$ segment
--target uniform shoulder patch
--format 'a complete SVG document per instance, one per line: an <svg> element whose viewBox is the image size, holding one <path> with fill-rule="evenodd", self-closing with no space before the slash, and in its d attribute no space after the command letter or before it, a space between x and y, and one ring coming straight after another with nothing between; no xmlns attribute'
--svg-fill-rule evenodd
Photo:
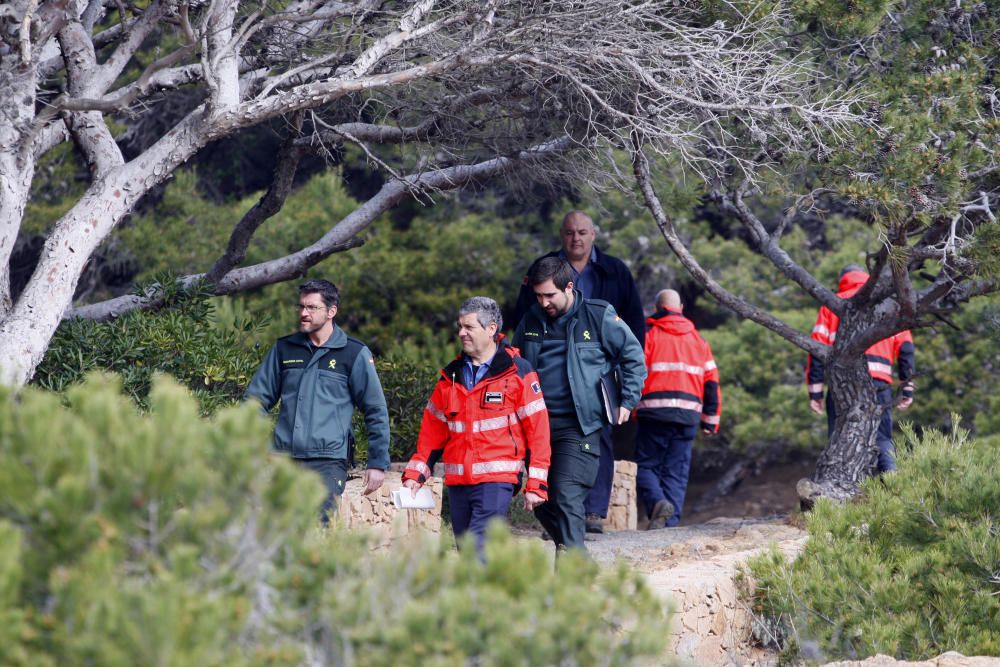
<svg viewBox="0 0 1000 667"><path fill-rule="evenodd" d="M536 394L540 394L541 392L541 388L539 382L536 381L531 383L531 387L532 391Z"/></svg>

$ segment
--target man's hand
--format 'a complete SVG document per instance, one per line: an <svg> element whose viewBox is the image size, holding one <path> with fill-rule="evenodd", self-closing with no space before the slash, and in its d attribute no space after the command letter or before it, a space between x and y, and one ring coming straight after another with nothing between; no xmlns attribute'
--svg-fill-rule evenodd
<svg viewBox="0 0 1000 667"><path fill-rule="evenodd" d="M411 479L404 481L402 485L406 488L410 489L412 497L415 497L417 492L422 485L415 480Z"/></svg>
<svg viewBox="0 0 1000 667"><path fill-rule="evenodd" d="M370 468L365 471L364 480L365 484L364 495L368 495L379 489L383 483L385 475L384 471L376 468Z"/></svg>
<svg viewBox="0 0 1000 667"><path fill-rule="evenodd" d="M824 415L824 407L820 399L811 399L809 403L810 409L817 414Z"/></svg>
<svg viewBox="0 0 1000 667"><path fill-rule="evenodd" d="M545 502L540 496L532 492L526 492L524 498L524 509L527 511L531 511L539 505Z"/></svg>
<svg viewBox="0 0 1000 667"><path fill-rule="evenodd" d="M911 405L913 401L913 397L912 396L906 397L901 398L897 404L897 408L900 410L905 410Z"/></svg>
<svg viewBox="0 0 1000 667"><path fill-rule="evenodd" d="M714 436L715 435L714 431L711 430L706 428L701 428L702 432L705 436L710 437Z"/></svg>
<svg viewBox="0 0 1000 667"><path fill-rule="evenodd" d="M619 408L618 419L615 425L625 424L628 420L631 412L629 409L622 407Z"/></svg>

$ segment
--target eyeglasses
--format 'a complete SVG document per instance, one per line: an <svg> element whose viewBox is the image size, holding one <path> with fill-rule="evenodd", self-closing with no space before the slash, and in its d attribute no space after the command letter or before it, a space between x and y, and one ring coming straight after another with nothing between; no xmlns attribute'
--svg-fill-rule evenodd
<svg viewBox="0 0 1000 667"><path fill-rule="evenodd" d="M296 304L296 309L299 313L303 310L307 310L311 313L315 313L324 310L328 309L326 306L314 305Z"/></svg>

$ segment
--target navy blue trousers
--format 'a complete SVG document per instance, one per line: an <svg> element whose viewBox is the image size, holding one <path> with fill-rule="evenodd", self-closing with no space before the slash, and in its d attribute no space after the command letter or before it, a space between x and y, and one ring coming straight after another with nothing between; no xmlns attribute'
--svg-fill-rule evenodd
<svg viewBox="0 0 1000 667"><path fill-rule="evenodd" d="M456 541L460 542L465 533L470 532L474 536L476 552L483 559L486 531L488 525L494 518L505 522L515 486L511 483L485 482L480 484L466 485L452 485L448 487L448 496L452 526Z"/></svg>
<svg viewBox="0 0 1000 667"><path fill-rule="evenodd" d="M600 455L597 476L593 486L585 499L584 508L586 514L595 514L605 519L608 512L610 497L613 485L615 460L612 436L612 427L608 424L600 432Z"/></svg>
<svg viewBox="0 0 1000 667"><path fill-rule="evenodd" d="M674 507L674 513L667 522L668 527L677 526L680 520L688 483L693 442L698 426L664 422L640 418L636 442L637 492L647 512L651 512L657 501L668 499Z"/></svg>
<svg viewBox="0 0 1000 667"><path fill-rule="evenodd" d="M896 470L896 466L892 436L893 421L892 416L892 410L893 394L891 385L886 382L875 380L877 400L883 411L878 428L876 438L878 449L877 472L882 473ZM826 399L826 409L828 421L828 437L833 432L836 413L831 393L827 390Z"/></svg>

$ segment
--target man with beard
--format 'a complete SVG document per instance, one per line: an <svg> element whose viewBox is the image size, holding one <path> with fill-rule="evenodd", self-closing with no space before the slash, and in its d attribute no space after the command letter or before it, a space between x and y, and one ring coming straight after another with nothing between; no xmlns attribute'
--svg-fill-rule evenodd
<svg viewBox="0 0 1000 667"><path fill-rule="evenodd" d="M529 271L527 278L537 301L520 322L513 337L513 343L538 374L549 414L551 458L548 480L548 501L535 508L536 516L558 547L584 549L585 519L585 500L598 475L601 430L610 421L622 424L639 401L646 372L642 348L634 335L607 301L585 298L573 286L571 265L557 257L546 257L537 261ZM607 415L601 396L601 380L614 366L618 367L621 380L620 406L616 415Z"/></svg>
<svg viewBox="0 0 1000 667"><path fill-rule="evenodd" d="M621 260L606 253L596 246L597 230L591 217L582 211L572 210L564 217L560 229L561 249L543 256L560 258L570 265L574 289L587 299L600 299L609 303L629 328L642 347L645 333L645 320L638 290L630 270ZM603 520L607 517L614 476L616 446L625 449L625 458L630 458L635 434L634 421L614 426L606 425L600 432L600 458L597 478L585 501L587 533L603 533ZM535 296L526 277L522 284L515 310L515 322L520 321L535 301Z"/></svg>
<svg viewBox="0 0 1000 667"><path fill-rule="evenodd" d="M280 401L281 405L273 439L274 450L290 455L297 463L319 473L329 493L321 509L324 525L337 508L336 500L343 492L349 466L353 464L353 436L351 420L355 407L364 414L369 436L369 448L364 493L369 494L381 487L389 460L389 422L387 406L371 353L362 342L348 336L334 322L339 306L340 294L336 286L325 280L311 280L299 286L299 331L278 340L268 353L246 391L246 396L256 398L267 411Z"/></svg>

